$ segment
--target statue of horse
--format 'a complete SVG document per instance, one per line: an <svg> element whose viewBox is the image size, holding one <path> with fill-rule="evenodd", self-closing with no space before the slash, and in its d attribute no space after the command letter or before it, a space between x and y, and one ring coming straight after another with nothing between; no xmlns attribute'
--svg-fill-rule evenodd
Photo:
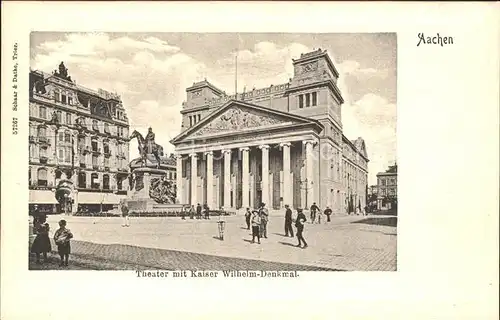
<svg viewBox="0 0 500 320"><path fill-rule="evenodd" d="M140 133L136 130L134 130L131 135L129 139L131 140L135 138L137 138L138 144L138 150L143 162L143 165L146 166L147 155L148 153L147 143L141 133ZM163 148L160 144L152 143L151 153L155 158L157 162L157 168L161 167L160 166L160 156L163 156Z"/></svg>

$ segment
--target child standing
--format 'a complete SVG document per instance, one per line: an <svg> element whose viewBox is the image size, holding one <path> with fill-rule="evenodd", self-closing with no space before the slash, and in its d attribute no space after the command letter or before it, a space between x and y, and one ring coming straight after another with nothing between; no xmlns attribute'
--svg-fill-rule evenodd
<svg viewBox="0 0 500 320"><path fill-rule="evenodd" d="M35 238L31 248L31 252L36 254L36 263L40 265L40 254L43 254L44 260L47 263L47 253L51 251L51 246L49 236L49 232L50 228L46 220L46 215L38 215L34 217L34 233L36 234L36 238Z"/></svg>
<svg viewBox="0 0 500 320"><path fill-rule="evenodd" d="M68 262L69 256L71 250L70 243L70 239L73 238L73 235L69 229L66 229L66 220L60 220L59 223L60 228L55 232L54 236L54 240L58 248L58 252L61 259L60 266L68 266Z"/></svg>

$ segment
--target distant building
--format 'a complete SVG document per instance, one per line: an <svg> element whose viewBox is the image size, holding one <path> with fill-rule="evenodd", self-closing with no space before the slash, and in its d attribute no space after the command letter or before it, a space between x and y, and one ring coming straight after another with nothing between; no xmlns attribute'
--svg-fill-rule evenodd
<svg viewBox="0 0 500 320"><path fill-rule="evenodd" d="M387 202L391 204L390 207L393 207L397 202L397 164L392 165L394 166L389 166L389 169L384 172L377 173L377 187L379 202L380 202L379 206L386 207Z"/></svg>
<svg viewBox="0 0 500 320"><path fill-rule="evenodd" d="M71 78L62 62L58 71L49 74L39 71L30 70L29 113L29 196L30 209L36 204L39 210L49 213L72 212L79 210L97 211L110 209L126 196L128 187L129 141L129 125L127 116L120 97L101 89L95 91L76 84Z"/></svg>

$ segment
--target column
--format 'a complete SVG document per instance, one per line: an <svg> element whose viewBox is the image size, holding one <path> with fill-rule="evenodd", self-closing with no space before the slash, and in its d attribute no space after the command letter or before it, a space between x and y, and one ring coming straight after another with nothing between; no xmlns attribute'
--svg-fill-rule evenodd
<svg viewBox="0 0 500 320"><path fill-rule="evenodd" d="M307 185L306 194L307 202L306 206L309 208L312 204L314 201L314 174L313 151L313 146L314 142L312 141L305 141L306 151L306 173Z"/></svg>
<svg viewBox="0 0 500 320"><path fill-rule="evenodd" d="M231 206L231 183L230 176L231 154L231 150L223 150L224 158L224 179L223 183L224 185L224 201L223 208L226 210L230 208Z"/></svg>
<svg viewBox="0 0 500 320"><path fill-rule="evenodd" d="M262 178L261 176L262 182L262 202L269 208L270 204L269 203L269 145L262 145L258 147L262 150Z"/></svg>
<svg viewBox="0 0 500 320"><path fill-rule="evenodd" d="M183 191L182 180L182 164L183 160L182 159L182 155L178 154L176 158L176 202L180 204L184 204L183 194L182 189Z"/></svg>
<svg viewBox="0 0 500 320"><path fill-rule="evenodd" d="M292 195L292 188L291 173L290 164L291 166L290 157L290 151L291 143L282 143L280 146L282 147L283 159L283 202L284 205L288 204L291 207L293 207L291 193Z"/></svg>
<svg viewBox="0 0 500 320"><path fill-rule="evenodd" d="M249 176L250 172L249 163L249 151L250 151L248 147L246 147L239 149L242 153L242 206L244 210L245 208L250 207L249 182L250 184Z"/></svg>
<svg viewBox="0 0 500 320"><path fill-rule="evenodd" d="M197 170L197 162L198 158L196 153L194 153L190 155L191 159L191 199L190 203L196 206L197 204L197 181L198 183L197 175L198 177Z"/></svg>
<svg viewBox="0 0 500 320"><path fill-rule="evenodd" d="M214 178L213 171L213 153L214 152L210 151L205 153L206 155L206 168L207 194L206 192L207 198L207 204L209 208L213 209L214 207L213 202L214 198L213 193L213 186L214 182L213 176Z"/></svg>

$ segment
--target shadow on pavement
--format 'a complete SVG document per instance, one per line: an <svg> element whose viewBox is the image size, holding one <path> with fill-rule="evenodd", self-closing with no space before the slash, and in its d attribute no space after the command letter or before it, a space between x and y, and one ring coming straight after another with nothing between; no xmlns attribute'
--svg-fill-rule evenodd
<svg viewBox="0 0 500 320"><path fill-rule="evenodd" d="M379 211L370 213L369 215L375 216L379 215L390 216L397 216L397 211L389 210L391 211Z"/></svg>
<svg viewBox="0 0 500 320"><path fill-rule="evenodd" d="M287 246L296 247L297 247L296 244L289 243L285 242L281 242L281 241L277 243Z"/></svg>
<svg viewBox="0 0 500 320"><path fill-rule="evenodd" d="M356 221L351 222L351 223L356 224L365 224L376 225L387 226L396 227L397 225L397 217L381 217L377 218L368 218Z"/></svg>
<svg viewBox="0 0 500 320"><path fill-rule="evenodd" d="M272 234L277 235L283 237L289 237L285 235L286 234L278 233L274 233Z"/></svg>

